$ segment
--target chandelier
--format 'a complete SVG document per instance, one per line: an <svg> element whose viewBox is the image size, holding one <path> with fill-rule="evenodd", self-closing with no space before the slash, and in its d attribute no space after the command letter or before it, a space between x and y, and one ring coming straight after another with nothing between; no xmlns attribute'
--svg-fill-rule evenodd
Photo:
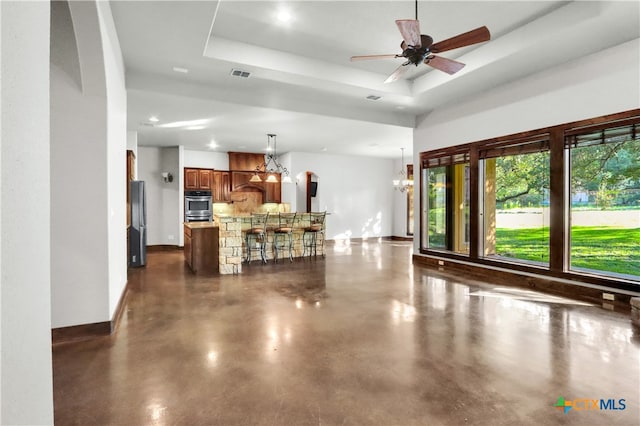
<svg viewBox="0 0 640 426"><path fill-rule="evenodd" d="M254 176L251 177L250 182L262 182L262 180L258 173L263 173L268 175L265 181L269 183L277 183L278 181L276 174L278 173L282 175L282 183L291 183L292 181L289 175L288 169L280 164L277 160L276 145L276 134L267 134L268 137L267 142L267 153L265 156L265 162L257 167L254 172Z"/></svg>
<svg viewBox="0 0 640 426"><path fill-rule="evenodd" d="M401 192L405 192L414 185L413 179L409 179L405 170L404 159L404 148L400 148L402 152L401 157L401 169L398 174L398 178L393 180L394 189L398 190Z"/></svg>

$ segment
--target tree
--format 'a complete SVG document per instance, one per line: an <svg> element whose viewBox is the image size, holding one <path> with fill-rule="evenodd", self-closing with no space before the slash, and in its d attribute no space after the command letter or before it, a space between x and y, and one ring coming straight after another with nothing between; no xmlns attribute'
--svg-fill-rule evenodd
<svg viewBox="0 0 640 426"><path fill-rule="evenodd" d="M541 203L549 188L549 152L540 152L499 157L496 160L496 202L502 204L510 200L517 200L521 201L526 195L536 195L532 198L538 202L536 203Z"/></svg>

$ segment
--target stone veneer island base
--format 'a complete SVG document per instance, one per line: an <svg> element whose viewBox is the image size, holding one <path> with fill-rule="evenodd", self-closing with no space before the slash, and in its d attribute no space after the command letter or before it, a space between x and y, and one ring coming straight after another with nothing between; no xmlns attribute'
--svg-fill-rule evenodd
<svg viewBox="0 0 640 426"><path fill-rule="evenodd" d="M250 228L250 216L214 215L214 225L219 227L219 242L218 246L219 268L220 274L237 274L242 272L242 263L245 255L244 238L244 231ZM294 226L293 237L294 252L292 257L301 257L304 252L302 237L304 232L304 228L310 226L310 218L309 213L299 213ZM267 260L274 260L273 243L274 233L267 231L267 237L266 254ZM323 251L324 247L323 243L324 233L319 233L316 240L317 246L317 255L324 255ZM273 215L276 222L269 221L268 225L268 229L277 227L277 215ZM280 261L288 261L286 253ZM259 262L259 255L257 258Z"/></svg>

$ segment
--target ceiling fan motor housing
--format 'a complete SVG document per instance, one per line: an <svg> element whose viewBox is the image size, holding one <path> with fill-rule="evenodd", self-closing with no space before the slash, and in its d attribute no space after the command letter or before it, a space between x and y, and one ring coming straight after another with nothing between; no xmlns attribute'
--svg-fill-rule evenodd
<svg viewBox="0 0 640 426"><path fill-rule="evenodd" d="M430 48L433 43L433 39L427 35L421 35L421 46L416 48L415 46L408 46L406 42L404 41L401 42L401 48L403 49L402 56L408 59L409 63L416 65L416 66L421 63L429 56L430 52Z"/></svg>

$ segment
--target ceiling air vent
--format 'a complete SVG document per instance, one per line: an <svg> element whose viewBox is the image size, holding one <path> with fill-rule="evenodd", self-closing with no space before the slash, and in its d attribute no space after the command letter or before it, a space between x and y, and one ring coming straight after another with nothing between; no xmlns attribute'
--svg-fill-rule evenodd
<svg viewBox="0 0 640 426"><path fill-rule="evenodd" d="M249 72L237 69L232 69L231 71L231 75L234 76L243 78L247 78L252 74Z"/></svg>
<svg viewBox="0 0 640 426"><path fill-rule="evenodd" d="M366 99L376 101L382 98L380 97L382 96L370 95L366 97Z"/></svg>

